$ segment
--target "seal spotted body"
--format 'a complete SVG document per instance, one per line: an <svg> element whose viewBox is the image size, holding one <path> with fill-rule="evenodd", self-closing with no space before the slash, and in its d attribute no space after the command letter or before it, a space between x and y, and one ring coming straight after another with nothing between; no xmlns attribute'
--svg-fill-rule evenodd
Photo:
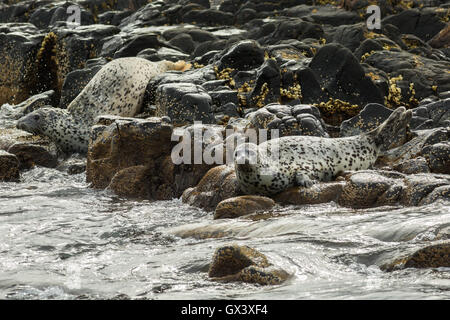
<svg viewBox="0 0 450 320"><path fill-rule="evenodd" d="M357 136L341 138L326 138L306 136L287 136L267 141L257 145L250 143L242 144L235 149L234 159L236 174L239 186L242 192L249 194L273 195L283 191L292 186L300 186L309 187L316 181L329 181L333 179L341 172L351 170L361 170L366 169L373 165L381 152L389 149L389 141L407 128L412 116L411 112L402 107L394 111L389 118L376 129L368 133Z"/></svg>
<svg viewBox="0 0 450 320"><path fill-rule="evenodd" d="M149 80L155 76L170 70L178 70L183 71L191 67L182 60L175 63L169 61L151 62L145 59L136 57L115 59L101 68L80 93L69 105L66 110L53 108L42 108L23 117L17 123L17 128L33 133L45 135L57 144L64 152L74 152L87 153L90 129L94 122L96 117L102 115L114 115L128 117L135 116L141 110L144 94Z"/></svg>

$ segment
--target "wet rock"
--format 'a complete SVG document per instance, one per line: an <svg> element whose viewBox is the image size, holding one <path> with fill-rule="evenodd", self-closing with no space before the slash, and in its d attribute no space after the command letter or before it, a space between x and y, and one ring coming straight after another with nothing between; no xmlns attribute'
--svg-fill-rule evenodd
<svg viewBox="0 0 450 320"><path fill-rule="evenodd" d="M196 45L192 38L189 34L179 34L171 39L169 42L170 44L175 46L179 48L184 52L188 54L191 54L195 49Z"/></svg>
<svg viewBox="0 0 450 320"><path fill-rule="evenodd" d="M422 154L422 149L440 142L446 142L450 137L450 130L445 128L435 128L437 129L421 130L415 131L414 134L415 135L411 140L396 148L389 150L380 156L377 161L380 164L395 165L407 160L412 159Z"/></svg>
<svg viewBox="0 0 450 320"><path fill-rule="evenodd" d="M430 169L427 162L425 158L421 157L418 157L413 159L407 160L396 165L392 167L395 170L405 174L430 173Z"/></svg>
<svg viewBox="0 0 450 320"><path fill-rule="evenodd" d="M408 256L394 261L394 262L383 265L381 269L385 271L393 271L398 269L409 268L431 268L450 267L450 242L443 242L436 244L430 245L416 251Z"/></svg>
<svg viewBox="0 0 450 320"><path fill-rule="evenodd" d="M115 52L114 57L116 59L122 57L130 57L137 56L137 54L145 49L149 48L158 49L165 45L161 42L157 34L146 34L144 35L139 35L132 38L119 50Z"/></svg>
<svg viewBox="0 0 450 320"><path fill-rule="evenodd" d="M165 157L170 155L172 146L171 139L172 129L171 125L164 123L158 118L152 118L145 120L102 117L98 120L101 125L94 126L92 130L87 159L87 165L86 174L87 180L94 188L106 188L110 183L112 178L119 172L124 169L141 165L153 169L154 178L148 181L154 191L166 182L166 177L160 176L163 171L162 165ZM121 186L125 189L129 187Z"/></svg>
<svg viewBox="0 0 450 320"><path fill-rule="evenodd" d="M68 21L73 12L68 14L68 7L74 5L74 3L67 2L57 6L46 6L39 8L33 12L29 18L29 22L33 24L40 29L44 29L51 25L55 25L59 21ZM94 24L94 17L89 11L82 7L80 7L80 24L85 25Z"/></svg>
<svg viewBox="0 0 450 320"><path fill-rule="evenodd" d="M179 60L187 60L190 56L182 52L171 48L162 47L157 50L153 49L146 49L140 52L139 52L137 56L140 57L147 59L151 61L159 61L166 60L175 62Z"/></svg>
<svg viewBox="0 0 450 320"><path fill-rule="evenodd" d="M19 161L16 156L7 152L3 150L0 150L0 181L18 181L20 177L19 170Z"/></svg>
<svg viewBox="0 0 450 320"><path fill-rule="evenodd" d="M82 173L86 171L86 159L84 158L78 158L72 157L59 163L56 169L60 171L66 172L70 175L74 175Z"/></svg>
<svg viewBox="0 0 450 320"><path fill-rule="evenodd" d="M222 200L217 206L214 213L214 219L235 218L256 212L261 211L266 211L271 209L276 204L273 200L269 198L260 196L240 196Z"/></svg>
<svg viewBox="0 0 450 320"><path fill-rule="evenodd" d="M49 60L55 62L54 71L56 73L52 78L56 85L58 93L61 89L60 86L64 81L69 72L85 67L87 60L100 56L104 44L108 38L120 32L120 29L115 26L102 25L97 24L93 25L84 25L74 28L62 26L54 27L50 33L46 37L48 42Z"/></svg>
<svg viewBox="0 0 450 320"><path fill-rule="evenodd" d="M252 90L245 98L246 102L246 106L251 107L262 107L267 104L279 101L280 97L281 79L280 70L276 62L272 59L268 59L256 70L256 74L255 85Z"/></svg>
<svg viewBox="0 0 450 320"><path fill-rule="evenodd" d="M431 47L436 48L441 48L448 47L450 42L450 26L448 23L447 26L444 28L430 40L429 41L428 43Z"/></svg>
<svg viewBox="0 0 450 320"><path fill-rule="evenodd" d="M193 23L197 24L210 26L223 25L232 25L234 22L234 18L233 14L212 9L207 9L205 10L191 10L184 14L182 18L182 22L187 23Z"/></svg>
<svg viewBox="0 0 450 320"><path fill-rule="evenodd" d="M382 20L381 24L391 24L395 26L404 34L413 34L425 41L429 40L446 26L445 22L441 21L440 17L435 10L430 10L426 9L422 10L414 9L406 10L397 14L388 16Z"/></svg>
<svg viewBox="0 0 450 320"><path fill-rule="evenodd" d="M112 25L117 26L120 24L123 19L127 17L133 13L132 11L108 11L98 15L98 19L100 24L108 24Z"/></svg>
<svg viewBox="0 0 450 320"><path fill-rule="evenodd" d="M443 186L449 185L450 181L448 176L444 176L425 174L417 174L415 175L409 175L405 176L404 180L405 188L401 201L402 204L408 206L414 206L421 205L421 202L431 193L437 188Z"/></svg>
<svg viewBox="0 0 450 320"><path fill-rule="evenodd" d="M96 64L91 65L83 69L74 70L66 75L61 91L60 108L66 108L70 103L74 99L75 99L87 84L95 75L107 61L105 60L101 60Z"/></svg>
<svg viewBox="0 0 450 320"><path fill-rule="evenodd" d="M387 108L380 104L371 103L365 106L363 110L361 110L359 114L350 119L346 120L341 123L340 130L340 135L343 137L348 136L352 136L357 135L368 132L376 128L382 123L390 116L393 111Z"/></svg>
<svg viewBox="0 0 450 320"><path fill-rule="evenodd" d="M421 153L427 160L431 171L435 173L439 173L450 174L450 142L446 141L446 142L439 143L423 148Z"/></svg>
<svg viewBox="0 0 450 320"><path fill-rule="evenodd" d="M329 44L322 47L313 58L309 66L319 79L321 86L335 99L339 99L343 101L361 106L371 103L383 103L382 94L369 77L366 76L363 69L350 50L338 44Z"/></svg>
<svg viewBox="0 0 450 320"><path fill-rule="evenodd" d="M286 205L291 204L295 205L316 204L325 203L333 201L337 201L341 195L344 186L344 182L332 182L330 183L320 183L316 184L309 188L305 188L299 187L291 188L275 196L274 199L277 203L285 204Z"/></svg>
<svg viewBox="0 0 450 320"><path fill-rule="evenodd" d="M399 202L405 188L402 180L387 176L375 171L365 170L363 171L357 171L346 178L346 183L342 189L342 193L338 201L340 205L357 208L363 208L384 205L392 205ZM402 177L402 174L397 174L396 177Z"/></svg>
<svg viewBox="0 0 450 320"><path fill-rule="evenodd" d="M249 40L247 40L238 43L222 54L218 63L218 67L219 71L220 71L226 68L243 71L250 70L256 68L260 66L264 63L264 52L257 42Z"/></svg>
<svg viewBox="0 0 450 320"><path fill-rule="evenodd" d="M114 175L109 186L109 188L117 195L129 198L148 199L154 198L152 192L151 184L149 182L152 178L153 171L152 170L153 168L142 165L125 168L119 171Z"/></svg>
<svg viewBox="0 0 450 320"><path fill-rule="evenodd" d="M431 204L441 200L444 201L450 201L450 185L445 185L436 188L424 198L421 200L420 204L423 205Z"/></svg>
<svg viewBox="0 0 450 320"><path fill-rule="evenodd" d="M37 166L41 166L45 167L52 168L56 167L58 162L56 153L49 150L49 148L40 145L27 143L21 143L19 142L14 144L8 148L8 153L14 154L18 159L20 164L19 167L21 170L34 168L32 167Z"/></svg>
<svg viewBox="0 0 450 320"><path fill-rule="evenodd" d="M221 247L214 252L213 260L210 266L208 274L212 281L221 281L225 282L236 281L250 283L254 283L262 285L274 285L279 284L288 279L289 275L285 270L274 268L265 255L252 248L247 246L230 245Z"/></svg>
<svg viewBox="0 0 450 320"><path fill-rule="evenodd" d="M226 165L222 165L210 169L200 181L196 187L187 189L183 192L182 199L183 202L193 206L201 208L208 211L213 211L220 202L238 195L236 175L235 176L234 168Z"/></svg>
<svg viewBox="0 0 450 320"><path fill-rule="evenodd" d="M181 125L194 122L192 121L201 121L206 124L211 123L215 123L214 117L212 113L212 99L208 94L201 86L189 83L171 83L160 85L156 91L155 104L157 108L156 113L157 116L169 116L175 125Z"/></svg>

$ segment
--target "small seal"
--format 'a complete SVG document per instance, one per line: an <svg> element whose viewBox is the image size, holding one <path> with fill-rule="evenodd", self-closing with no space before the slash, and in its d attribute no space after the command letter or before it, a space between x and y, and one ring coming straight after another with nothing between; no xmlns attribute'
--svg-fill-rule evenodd
<svg viewBox="0 0 450 320"><path fill-rule="evenodd" d="M69 105L66 110L54 108L42 108L23 117L17 122L17 128L33 133L46 136L56 143L62 150L69 153L73 152L86 153L88 146L90 129L98 115L114 115L128 117L134 117L141 109L145 91L150 79L169 70L185 71L191 67L185 61L172 62L168 61L152 62L142 58L132 57L115 59L102 67L73 101Z"/></svg>
<svg viewBox="0 0 450 320"><path fill-rule="evenodd" d="M412 112L401 107L394 111L388 119L375 129L367 133L356 136L341 138L327 138L308 136L287 136L266 141L258 145L251 143L245 143L238 146L235 151L234 160L236 174L240 190L247 194L273 195L283 191L292 186L300 186L309 187L317 181L329 181L335 178L341 172L351 170L364 170L373 165L381 153L389 148L393 138L406 130L411 119Z"/></svg>

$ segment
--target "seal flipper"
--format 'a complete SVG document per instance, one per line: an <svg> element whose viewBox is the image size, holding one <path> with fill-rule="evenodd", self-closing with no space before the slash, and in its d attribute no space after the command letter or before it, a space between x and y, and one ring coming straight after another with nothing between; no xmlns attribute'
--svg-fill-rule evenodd
<svg viewBox="0 0 450 320"><path fill-rule="evenodd" d="M301 172L297 172L295 175L295 181L294 181L296 186L306 187L307 188L312 186L315 182L314 180L313 180L307 175Z"/></svg>
<svg viewBox="0 0 450 320"><path fill-rule="evenodd" d="M373 130L367 133L368 136L373 138L375 144L381 151L385 151L405 142L410 138L409 124L411 120L412 116L412 111L403 107L399 107L390 115L388 119L383 122L380 126Z"/></svg>

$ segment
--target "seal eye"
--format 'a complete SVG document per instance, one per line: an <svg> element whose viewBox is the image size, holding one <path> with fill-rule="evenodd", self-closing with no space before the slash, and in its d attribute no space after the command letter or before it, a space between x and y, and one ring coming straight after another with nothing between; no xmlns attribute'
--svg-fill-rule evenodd
<svg viewBox="0 0 450 320"><path fill-rule="evenodd" d="M34 115L33 119L36 121L38 121L40 118L40 116L38 115Z"/></svg>

